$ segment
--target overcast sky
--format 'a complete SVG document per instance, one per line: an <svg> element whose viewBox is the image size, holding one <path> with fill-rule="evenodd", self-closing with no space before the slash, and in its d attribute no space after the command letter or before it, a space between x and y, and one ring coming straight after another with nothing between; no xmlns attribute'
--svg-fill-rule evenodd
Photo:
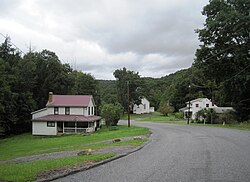
<svg viewBox="0 0 250 182"><path fill-rule="evenodd" d="M12 42L20 48L23 52L27 52L30 44L35 51L39 51L46 49L55 52L63 63L70 63L74 69L78 69L91 74L98 79L114 79L113 75L113 71L124 67L139 72L141 76L160 77L167 75L181 69L190 67L193 61L195 52L199 45L198 37L194 30L203 27L205 17L201 15L202 8L208 3L208 0L0 0L0 33L10 36ZM2 43L4 38L0 37Z"/></svg>

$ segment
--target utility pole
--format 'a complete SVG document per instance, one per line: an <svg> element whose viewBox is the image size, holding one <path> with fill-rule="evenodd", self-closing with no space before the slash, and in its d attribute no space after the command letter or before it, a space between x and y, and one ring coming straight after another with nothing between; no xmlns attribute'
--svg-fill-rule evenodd
<svg viewBox="0 0 250 182"><path fill-rule="evenodd" d="M128 115L128 127L130 127L130 94L129 85L129 81L127 81L127 90L128 104L128 109L127 107L128 111L127 109Z"/></svg>
<svg viewBox="0 0 250 182"><path fill-rule="evenodd" d="M190 118L190 106L191 92L191 85L187 86L189 87L189 97L188 110L188 118L187 123L189 126Z"/></svg>

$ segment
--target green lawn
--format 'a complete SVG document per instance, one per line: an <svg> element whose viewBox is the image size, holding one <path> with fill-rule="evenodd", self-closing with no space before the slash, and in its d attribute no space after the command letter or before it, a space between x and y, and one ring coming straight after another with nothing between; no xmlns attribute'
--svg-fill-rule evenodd
<svg viewBox="0 0 250 182"><path fill-rule="evenodd" d="M250 130L250 123L248 123L244 122L246 123L232 124L224 124L226 125L218 124L204 124L206 125L199 123L191 123L191 125L196 126L207 126L216 127L229 128L233 129L246 130Z"/></svg>
<svg viewBox="0 0 250 182"><path fill-rule="evenodd" d="M139 115L135 114L130 114L130 118L131 120L135 119L139 117ZM125 114L121 116L122 121L123 120L127 120L128 118L128 114Z"/></svg>
<svg viewBox="0 0 250 182"><path fill-rule="evenodd" d="M117 146L128 145L137 146L143 144L146 140L131 140L112 143L106 143L102 141L118 138L130 136L134 136L145 135L149 133L149 129L140 127L132 126L129 128L126 126L119 126L111 130L108 128L104 127L100 130L88 136L84 136L79 134L75 135L69 135L49 137L41 136L33 136L30 134L24 134L15 136L0 140L0 160L4 160L13 159L18 157L27 156L35 154L39 154L55 152L59 151L95 148L100 148L108 146ZM100 161L114 156L114 154L97 154L99 155L78 156L56 159L41 160L37 161L17 163L0 163L0 181L34 181L41 172L68 167L76 165L81 163L92 162Z"/></svg>
<svg viewBox="0 0 250 182"><path fill-rule="evenodd" d="M151 122L159 122L163 123L176 124L185 124L186 122L185 120L181 120L177 119L173 116L150 116L152 117L141 118L136 120L136 121Z"/></svg>
<svg viewBox="0 0 250 182"><path fill-rule="evenodd" d="M154 113L142 114L130 114L130 118L131 120L143 118L146 118L150 116L158 116L162 114L158 112L152 112ZM121 119L126 120L128 119L128 116L126 112L121 118Z"/></svg>
<svg viewBox="0 0 250 182"><path fill-rule="evenodd" d="M44 160L29 162L20 163L4 164L0 164L0 182L1 180L8 181L21 182L28 181L34 181L40 173L46 171L60 168L64 168L68 166L71 166L86 162L96 162L115 156L112 154L100 154L98 155L79 156L64 158L56 159Z"/></svg>
<svg viewBox="0 0 250 182"><path fill-rule="evenodd" d="M106 144L96 144L96 142L101 142L99 141L129 136L145 135L149 133L149 129L140 127L132 126L129 128L126 126L118 126L118 130L110 130L105 127L89 136L75 135L68 135L51 137L37 136L33 136L30 134L24 134L0 140L0 160L5 160L12 159L18 157L31 155L38 154L47 153L59 151L80 149L83 148L96 148L101 147ZM80 146L85 144L89 144L91 146Z"/></svg>
<svg viewBox="0 0 250 182"><path fill-rule="evenodd" d="M187 124L187 121L185 120L181 120L177 119L173 116L150 116L152 117L140 118L135 121L152 122L157 122L171 124ZM228 124L224 125L220 124L205 124L205 125L201 123L190 123L190 125L195 126L206 126L219 127L228 128L244 130L250 130L250 123L248 122L243 122L245 123L233 124Z"/></svg>

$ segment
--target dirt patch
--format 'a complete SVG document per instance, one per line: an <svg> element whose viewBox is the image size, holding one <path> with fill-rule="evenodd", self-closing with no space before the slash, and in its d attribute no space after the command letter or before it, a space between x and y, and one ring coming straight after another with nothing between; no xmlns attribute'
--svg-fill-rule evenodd
<svg viewBox="0 0 250 182"><path fill-rule="evenodd" d="M76 171L79 171L81 169L86 168L86 169L95 164L95 162L88 161L88 162L81 163L73 166L68 166L61 168L48 171L45 171L39 174L37 177L38 180L36 181L45 181L52 177L56 177L60 175L60 176L64 176Z"/></svg>

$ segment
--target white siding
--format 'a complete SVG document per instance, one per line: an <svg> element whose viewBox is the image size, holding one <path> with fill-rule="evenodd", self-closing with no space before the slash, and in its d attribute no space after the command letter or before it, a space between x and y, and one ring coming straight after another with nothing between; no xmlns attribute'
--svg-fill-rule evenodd
<svg viewBox="0 0 250 182"><path fill-rule="evenodd" d="M35 118L41 117L47 115L47 108L45 109L40 111L32 114L32 119L37 119Z"/></svg>
<svg viewBox="0 0 250 182"><path fill-rule="evenodd" d="M154 107L150 107L149 110L149 112L155 112L155 111Z"/></svg>
<svg viewBox="0 0 250 182"><path fill-rule="evenodd" d="M144 97L141 101L141 103L142 104L138 105L135 104L133 108L133 112L136 114L138 114L149 113L150 111L150 105L149 101L145 98Z"/></svg>
<svg viewBox="0 0 250 182"><path fill-rule="evenodd" d="M54 114L54 109L52 108L45 108L37 112L34 112L32 115L32 119L35 119L39 117L45 116L50 114Z"/></svg>
<svg viewBox="0 0 250 182"><path fill-rule="evenodd" d="M206 98L202 98L200 99L196 99L192 101L191 102L190 108L190 112L192 112L192 114L191 119L194 120L196 116L196 113L201 110L205 108L217 108L217 106L216 105L212 105L212 104L211 100L210 100ZM184 110L184 112L188 112L188 109L185 109L187 110ZM206 107L207 103L209 107ZM188 108L188 101L187 103L187 107ZM197 105L198 103L198 107L196 107Z"/></svg>
<svg viewBox="0 0 250 182"><path fill-rule="evenodd" d="M35 135L56 135L57 133L57 122L55 122L55 127L47 127L47 122L41 121L42 122L35 121L33 122L32 123L32 134Z"/></svg>
<svg viewBox="0 0 250 182"><path fill-rule="evenodd" d="M60 116L61 115L65 115L65 107L58 107L59 111ZM53 108L53 110L54 110L54 109ZM53 114L54 114L54 113L53 112Z"/></svg>
<svg viewBox="0 0 250 182"><path fill-rule="evenodd" d="M83 115L86 116L88 115L88 109L89 108L85 107L83 109Z"/></svg>
<svg viewBox="0 0 250 182"><path fill-rule="evenodd" d="M87 114L89 116L90 116L94 115L95 111L94 103L92 99L91 98L89 105L88 106L88 110L89 110ZM93 112L92 113L92 111L93 111ZM90 113L90 114L89 115L89 113Z"/></svg>
<svg viewBox="0 0 250 182"><path fill-rule="evenodd" d="M32 134L35 135L57 135L57 124L55 121L55 127L47 127L47 122L43 121L33 121L32 124ZM88 106L89 107L70 107L70 115L79 115L90 116L94 115L95 111L95 105L93 100L92 98ZM32 119L35 119L43 116L50 115L54 115L54 107L49 107L33 112L32 115ZM65 115L65 107L58 107L58 114L61 115ZM89 131L93 132L94 131L96 126L96 122L94 122L94 126L91 127L90 126Z"/></svg>
<svg viewBox="0 0 250 182"><path fill-rule="evenodd" d="M94 101L91 99L89 104L87 108L86 109L85 116L91 116L95 115L95 108Z"/></svg>
<svg viewBox="0 0 250 182"><path fill-rule="evenodd" d="M83 115L84 109L83 107L70 107L70 115Z"/></svg>

